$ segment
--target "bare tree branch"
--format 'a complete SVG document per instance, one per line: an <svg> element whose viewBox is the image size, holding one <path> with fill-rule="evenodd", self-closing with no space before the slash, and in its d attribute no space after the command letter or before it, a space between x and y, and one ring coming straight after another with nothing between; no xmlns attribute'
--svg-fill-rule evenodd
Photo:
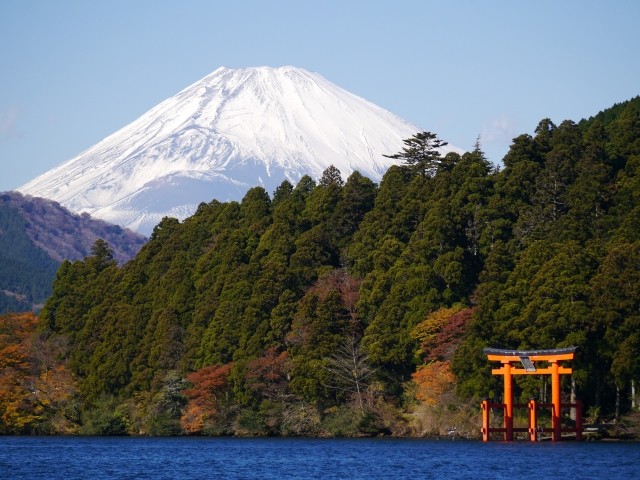
<svg viewBox="0 0 640 480"><path fill-rule="evenodd" d="M366 381L377 369L372 368L369 364L369 357L362 349L359 343L359 338L354 335L350 335L339 344L334 354L324 359L326 364L322 367L333 375L334 381L332 385L323 385L327 387L355 394L358 400L362 412L364 415L364 407L362 395L367 385Z"/></svg>

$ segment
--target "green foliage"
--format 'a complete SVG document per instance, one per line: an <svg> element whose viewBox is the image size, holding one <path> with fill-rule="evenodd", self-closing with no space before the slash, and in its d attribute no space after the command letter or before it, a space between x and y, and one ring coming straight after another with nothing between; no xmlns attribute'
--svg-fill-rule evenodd
<svg viewBox="0 0 640 480"><path fill-rule="evenodd" d="M458 390L463 396L498 395L499 386L490 378L489 366L482 354L482 347L531 348L550 348L576 345L582 348L573 369L579 396L587 403L609 412L613 410L616 385L621 388L623 407L626 400L626 386L640 375L637 363L639 353L637 311L636 249L640 234L637 227L638 209L637 159L640 143L640 117L634 99L577 125L567 120L556 126L547 119L540 122L535 137L523 136L516 138L504 161L506 169L495 175L495 193L488 203L507 213L500 220L500 236L488 252L475 294L478 306L465 339L453 358L453 370L460 379ZM541 382L532 377L518 380L521 397L539 396ZM495 219L497 212L487 212Z"/></svg>
<svg viewBox="0 0 640 480"><path fill-rule="evenodd" d="M195 215L181 223L167 217L155 228L150 241L133 261L118 269L106 242L96 242L92 255L83 262L64 262L58 271L53 293L40 315L40 326L70 337L73 347L70 356L70 368L79 379L79 389L86 399L95 402L103 395L127 395L157 389L168 372L178 369L184 374L209 365L241 361L260 357L267 348L290 348L299 358L300 371L298 383L309 385L300 389L312 400L326 393L312 365L327 355L348 327L350 317L340 294L334 291L310 302L315 304L309 326L309 343L288 346L286 338L304 307L305 290L327 271L340 266L340 248L348 243L365 215L372 208L377 187L355 171L343 186L337 179L319 187L307 176L294 188L285 182L278 190L274 203L262 188L252 188L241 202L201 204ZM235 396L250 401L255 395L239 382Z"/></svg>
<svg viewBox="0 0 640 480"><path fill-rule="evenodd" d="M410 223L394 237L387 232L379 241L380 248L373 255L373 268L365 278L361 290L359 309L366 326L364 341L373 360L380 365L398 381L408 377L415 368L416 341L409 334L430 312L467 299L472 292L482 264L483 241L479 234L479 213L492 189L492 180L489 176L489 165L481 151L477 149L456 159L452 169L442 171L427 182L420 177L413 178L402 201L411 200L414 211L426 212ZM412 188L428 191L429 195L415 195ZM369 218L373 219L377 213L377 204ZM380 213L382 217L386 217L385 206ZM369 227L366 217L362 227Z"/></svg>
<svg viewBox="0 0 640 480"><path fill-rule="evenodd" d="M194 404L185 418L191 433L240 430L257 434L317 431L324 411L324 428L339 436L376 430L377 418L354 420L344 404L352 399L332 388L325 362L347 336L357 336L387 394L399 397L423 356L415 354L429 342L412 332L434 312L444 308L465 309L466 316L446 331L456 353L428 344L434 358L450 358L460 396L497 396L497 388L482 349L488 346L515 348L553 348L577 344L582 350L574 367L578 393L588 405L598 405L607 413L615 403L615 385L621 388L623 403L630 380L640 380L639 300L640 228L640 115L632 101L612 117L592 121L587 129L568 120L557 125L544 118L533 135L515 137L502 171L490 165L477 142L473 151L441 157L435 149L443 143L427 131L405 141L406 148L395 157L409 164L390 168L378 186L355 171L344 183L336 168L328 169L318 183L306 175L295 185L283 181L272 198L260 187L251 189L241 202L205 202L184 222L165 217L135 259L118 268L106 244L98 243L86 261L60 264L51 295L40 315L40 327L70 338L69 364L84 399L112 413L89 418L84 422L96 431L118 431L107 420L118 417L103 395L131 398L146 392L157 399L171 373L185 378L217 364L227 376L215 394L216 415ZM188 408L176 400L172 412L154 409L158 433L175 431L176 411ZM539 378L518 379L518 395L537 395L541 387Z"/></svg>
<svg viewBox="0 0 640 480"><path fill-rule="evenodd" d="M267 430L267 425L263 416L261 413L251 409L245 409L240 413L238 420L238 426L241 431L255 435L265 434Z"/></svg>
<svg viewBox="0 0 640 480"><path fill-rule="evenodd" d="M350 408L346 405L336 407L328 414L325 417L322 424L323 428L333 436L338 437L346 437L353 436L359 433L359 426L363 419L362 414L359 410Z"/></svg>
<svg viewBox="0 0 640 480"><path fill-rule="evenodd" d="M112 436L117 435L126 435L128 425L130 421L129 414L125 405L119 404L117 399L111 396L103 395L97 401L92 409L85 410L82 420L83 424L79 432L84 435Z"/></svg>
<svg viewBox="0 0 640 480"><path fill-rule="evenodd" d="M607 126L615 120L619 118L621 114L630 103L635 106L637 110L640 110L640 96L637 96L630 100L615 104L609 108L599 112L598 114L587 119L583 119L577 124L583 132L587 132L591 127L593 123L598 122L606 126Z"/></svg>

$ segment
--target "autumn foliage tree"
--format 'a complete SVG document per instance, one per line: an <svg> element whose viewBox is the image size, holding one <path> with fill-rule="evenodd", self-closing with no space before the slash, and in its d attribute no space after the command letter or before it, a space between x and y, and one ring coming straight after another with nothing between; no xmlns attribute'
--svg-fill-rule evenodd
<svg viewBox="0 0 640 480"><path fill-rule="evenodd" d="M40 416L32 401L32 395L27 385L32 381L31 374L30 349L31 336L35 331L37 319L30 313L23 314L9 314L0 316L0 412L2 416L4 433L18 433L28 429L40 420Z"/></svg>
<svg viewBox="0 0 640 480"><path fill-rule="evenodd" d="M426 319L415 327L410 335L420 341L420 350L416 352L417 356L423 358L426 363L418 367L417 371L412 376L413 382L417 385L416 398L426 405L435 405L440 402L442 396L452 391L455 384L455 377L451 371L451 359L465 332L468 323L471 319L474 309L470 308L464 309L459 304L451 308L442 308L428 315Z"/></svg>
<svg viewBox="0 0 640 480"><path fill-rule="evenodd" d="M66 360L62 354L64 350L64 338L49 339L46 333L36 333L37 319L32 312L0 315L0 414L2 421L0 425L0 433L29 433L41 431L56 433L67 433L73 430L73 422L77 421L72 412L66 411L76 396L76 385L66 366Z"/></svg>
<svg viewBox="0 0 640 480"><path fill-rule="evenodd" d="M410 334L420 342L420 349L416 352L416 356L423 358L425 362L450 360L466 331L466 327L472 316L474 308L463 309L463 307L457 305L451 308L442 308L428 315L426 319L415 327Z"/></svg>
<svg viewBox="0 0 640 480"><path fill-rule="evenodd" d="M343 300L345 306L348 310L355 328L359 325L357 317L357 304L359 300L359 289L362 282L358 277L351 275L342 269L335 269L317 280L310 290L323 298L331 291L339 293Z"/></svg>
<svg viewBox="0 0 640 480"><path fill-rule="evenodd" d="M287 392L290 379L290 373L293 367L292 361L289 352L285 351L278 353L277 348L273 347L266 350L263 356L257 359L250 361L247 366L248 371L245 376L248 385L250 389L257 392L262 397L273 402L284 399L289 396Z"/></svg>
<svg viewBox="0 0 640 480"><path fill-rule="evenodd" d="M224 396L228 394L229 384L229 376L233 365L232 363L220 366L216 365L205 367L186 376L187 380L193 384L193 387L182 391L189 401L186 407L186 411L181 419L181 425L188 434L196 434L201 433L205 425L205 421L216 414L224 400Z"/></svg>
<svg viewBox="0 0 640 480"><path fill-rule="evenodd" d="M412 376L413 381L417 384L416 398L421 401L426 405L435 405L439 403L442 395L451 391L455 383L455 377L450 369L450 361L436 361L418 369Z"/></svg>

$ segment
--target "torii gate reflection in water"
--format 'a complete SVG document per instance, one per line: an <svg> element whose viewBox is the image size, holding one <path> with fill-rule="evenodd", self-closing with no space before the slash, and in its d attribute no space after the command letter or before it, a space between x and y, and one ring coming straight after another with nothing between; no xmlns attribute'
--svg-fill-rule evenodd
<svg viewBox="0 0 640 480"><path fill-rule="evenodd" d="M552 431L552 441L560 441L562 432L576 432L576 440L582 440L582 402L578 400L574 403L561 404L561 391L560 374L573 374L572 369L560 366L558 362L575 359L577 347L559 349L547 350L508 350L485 348L482 352L487 355L489 361L498 361L502 363L502 368L492 370L492 375L504 375L504 404L491 404L487 398L482 400L483 422L482 434L484 442L489 441L490 432L504 432L504 441L512 441L514 432L528 432L531 441L536 441L538 431ZM532 397L527 404L513 404L512 375L542 375L550 374L552 378L552 404L540 404ZM513 428L513 408L527 408L529 412L529 423L528 428ZM552 408L552 428L538 429L537 424L537 408ZM575 428L561 428L561 411L563 407L576 408L576 423ZM504 428L489 428L489 413L491 408L502 408L504 412ZM550 364L547 368L537 369L534 363L543 361ZM524 368L520 369L512 367L513 362L520 362Z"/></svg>

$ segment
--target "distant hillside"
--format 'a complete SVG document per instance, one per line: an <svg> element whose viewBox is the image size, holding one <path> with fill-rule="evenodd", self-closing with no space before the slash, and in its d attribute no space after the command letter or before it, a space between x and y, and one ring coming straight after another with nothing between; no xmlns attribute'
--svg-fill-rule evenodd
<svg viewBox="0 0 640 480"><path fill-rule="evenodd" d="M114 257L122 263L134 257L145 241L144 237L129 230L100 220L93 219L87 214L77 215L70 212L56 202L41 198L24 196L17 192L7 192L0 195L0 312L29 310L43 303L51 293L51 283L61 262L66 259L73 261L83 259L91 254L91 247L98 238L106 240L114 251Z"/></svg>
<svg viewBox="0 0 640 480"><path fill-rule="evenodd" d="M15 311L30 310L33 303L40 303L51 293L51 282L60 263L53 259L43 250L35 246L26 233L27 222L16 209L0 204L0 288L2 292L0 296L0 311L4 313L8 309Z"/></svg>

